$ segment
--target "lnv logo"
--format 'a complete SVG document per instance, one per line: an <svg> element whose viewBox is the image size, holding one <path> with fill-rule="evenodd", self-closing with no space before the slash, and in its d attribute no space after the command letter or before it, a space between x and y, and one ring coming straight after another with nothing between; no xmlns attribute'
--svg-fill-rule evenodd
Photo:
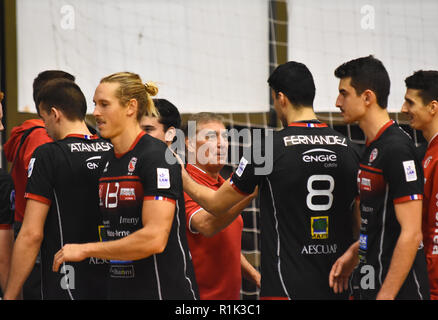
<svg viewBox="0 0 438 320"><path fill-rule="evenodd" d="M60 283L60 285L63 290L74 290L75 288L75 271L73 266L69 265L63 265L60 270L60 273L65 275L61 278Z"/></svg>

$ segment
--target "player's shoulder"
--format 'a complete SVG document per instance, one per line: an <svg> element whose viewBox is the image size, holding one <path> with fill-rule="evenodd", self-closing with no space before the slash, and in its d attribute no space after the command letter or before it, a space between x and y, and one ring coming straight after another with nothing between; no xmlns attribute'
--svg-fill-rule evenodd
<svg viewBox="0 0 438 320"><path fill-rule="evenodd" d="M145 157L150 158L159 157L163 155L167 151L168 147L165 143L160 140L153 137L147 134L144 134L140 139L138 143L135 148L137 153L138 153Z"/></svg>

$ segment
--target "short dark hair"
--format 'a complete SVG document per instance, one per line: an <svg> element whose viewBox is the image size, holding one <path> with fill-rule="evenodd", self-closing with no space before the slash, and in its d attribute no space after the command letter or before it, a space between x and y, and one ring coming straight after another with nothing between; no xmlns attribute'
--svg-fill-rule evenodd
<svg viewBox="0 0 438 320"><path fill-rule="evenodd" d="M361 94L367 89L371 90L375 93L379 106L384 109L387 108L388 102L388 98L390 91L390 79L387 71L382 62L374 57L372 54L368 56L359 58L347 62L339 66L334 73L337 78L341 79L351 77L351 85L355 90L357 95Z"/></svg>
<svg viewBox="0 0 438 320"><path fill-rule="evenodd" d="M313 106L313 103L315 95L315 86L313 76L305 64L293 61L288 62L280 65L273 71L268 80L269 86L277 93L281 92L286 95L290 102L296 106Z"/></svg>
<svg viewBox="0 0 438 320"><path fill-rule="evenodd" d="M78 85L73 81L65 79L54 79L47 82L40 90L36 100L38 113L40 115L40 108L43 108L46 112L50 112L51 107L55 107L63 112L64 115L70 120L84 120L86 115L87 105L85 97Z"/></svg>
<svg viewBox="0 0 438 320"><path fill-rule="evenodd" d="M152 99L159 113L158 121L164 126L164 131L167 131L170 127L174 127L178 130L181 126L181 117L179 112L176 106L167 100L165 99Z"/></svg>
<svg viewBox="0 0 438 320"><path fill-rule="evenodd" d="M61 78L66 79L73 81L75 81L75 77L69 73L66 72L61 70L47 70L38 74L38 76L34 79L33 84L33 98L38 111L38 109L37 98L40 90L49 80Z"/></svg>
<svg viewBox="0 0 438 320"><path fill-rule="evenodd" d="M430 102L434 100L438 101L438 71L432 70L421 70L414 72L414 74L406 78L405 81L406 87L409 89L414 89L419 90L419 95L425 105L429 104Z"/></svg>

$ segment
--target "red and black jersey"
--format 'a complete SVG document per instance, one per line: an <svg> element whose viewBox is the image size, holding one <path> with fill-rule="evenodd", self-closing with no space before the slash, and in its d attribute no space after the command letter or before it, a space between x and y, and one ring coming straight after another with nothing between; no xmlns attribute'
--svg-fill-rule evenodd
<svg viewBox="0 0 438 320"><path fill-rule="evenodd" d="M25 197L45 203L50 206L44 226L44 237L41 248L42 278L42 299L104 299L106 295L106 284L108 265L105 261L94 258L90 258L78 263L70 262L62 264L59 273L52 272L53 260L55 253L68 243L83 243L99 241L99 226L102 222L98 204L98 185L99 173L98 168L101 158L112 149L112 145L96 136L70 135L65 138L56 142L45 144L36 149L29 163L28 170L28 180Z"/></svg>
<svg viewBox="0 0 438 320"><path fill-rule="evenodd" d="M360 263L357 270L360 281L359 285L360 299L374 299L383 283L388 271L394 249L400 233L401 228L396 216L394 204L423 198L423 175L420 163L416 155L415 147L410 138L392 119L382 127L373 141L367 142L365 151L361 160L357 180L359 189L361 208L361 223L359 245L359 253ZM420 246L417 256L404 284L401 289L397 298L402 299L429 299L429 290L427 282L427 272L423 247Z"/></svg>
<svg viewBox="0 0 438 320"><path fill-rule="evenodd" d="M287 128L275 133L257 148L255 140L249 157L243 156L239 166L233 174L231 183L239 191L248 194L259 184L261 239L261 298L318 299L346 299L346 294L334 294L328 283L329 273L333 264L353 242L353 217L352 206L357 195L356 180L358 165L358 156L346 138L323 123L316 121L291 123ZM256 158L264 154L266 159L262 164ZM270 160L273 170L262 170L263 166L268 167Z"/></svg>
<svg viewBox="0 0 438 320"><path fill-rule="evenodd" d="M142 216L143 201L150 200L170 201L175 203L175 213L166 248L161 254L155 254L147 258L134 261L110 261L109 290L110 299L198 299L199 295L187 242L184 199L182 186L181 169L169 151L167 156L174 159L173 164L169 164L166 157L167 146L162 142L142 132L137 138L128 152L121 155L111 153L103 163L99 187L100 208L104 218L104 240L116 240L127 236L143 227Z"/></svg>
<svg viewBox="0 0 438 320"><path fill-rule="evenodd" d="M14 220L14 202L15 194L13 181L11 176L4 170L0 168L0 229L12 229L13 224Z"/></svg>
<svg viewBox="0 0 438 320"><path fill-rule="evenodd" d="M422 225L424 246L428 268L429 281L432 300L438 300L438 133L430 141L425 155L423 160L424 176L425 176L423 208L423 221Z"/></svg>

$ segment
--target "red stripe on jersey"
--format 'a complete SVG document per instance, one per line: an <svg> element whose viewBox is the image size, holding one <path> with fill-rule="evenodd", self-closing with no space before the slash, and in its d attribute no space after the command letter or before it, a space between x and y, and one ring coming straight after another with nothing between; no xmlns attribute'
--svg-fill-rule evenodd
<svg viewBox="0 0 438 320"><path fill-rule="evenodd" d="M376 168L361 164L360 163L360 167L367 170L377 173L383 173L383 170Z"/></svg>
<svg viewBox="0 0 438 320"><path fill-rule="evenodd" d="M260 300L289 300L289 298L285 297L260 297Z"/></svg>
<svg viewBox="0 0 438 320"><path fill-rule="evenodd" d="M148 200L166 201L170 202L174 204L176 204L176 200L175 200L167 197L159 196L145 196L144 199L145 201Z"/></svg>
<svg viewBox="0 0 438 320"><path fill-rule="evenodd" d="M415 200L419 200L423 199L423 195L421 194L415 194L413 195L405 196L398 198L394 199L393 203L396 204L405 202Z"/></svg>
<svg viewBox="0 0 438 320"><path fill-rule="evenodd" d="M8 230L12 229L12 225L10 224L0 224L0 230Z"/></svg>
<svg viewBox="0 0 438 320"><path fill-rule="evenodd" d="M373 140L369 141L367 139L366 143L366 146L368 146L373 142L377 140L383 133L386 129L395 123L393 120L389 120L382 128L381 127L377 134L374 138Z"/></svg>
<svg viewBox="0 0 438 320"><path fill-rule="evenodd" d="M50 206L51 204L51 200L42 196L30 193L25 193L24 197L27 199L37 200L35 201L41 202Z"/></svg>
<svg viewBox="0 0 438 320"><path fill-rule="evenodd" d="M304 122L293 122L288 125L290 127L313 127L311 128L317 127L319 128L324 127L328 127L328 125L324 123L320 123Z"/></svg>
<svg viewBox="0 0 438 320"><path fill-rule="evenodd" d="M141 131L136 138L130 148L126 152L122 153L116 153L114 152L115 157L119 159L124 155L134 149L137 144L141 138L142 137L147 134L145 133L147 132Z"/></svg>
<svg viewBox="0 0 438 320"><path fill-rule="evenodd" d="M118 176L116 177L103 177L99 179L99 182L110 181L127 180L140 180L140 177L138 176Z"/></svg>
<svg viewBox="0 0 438 320"><path fill-rule="evenodd" d="M94 140L99 139L99 136L95 135L91 135L75 134L70 134L66 136L66 138L69 137L74 137L84 139L90 140Z"/></svg>

